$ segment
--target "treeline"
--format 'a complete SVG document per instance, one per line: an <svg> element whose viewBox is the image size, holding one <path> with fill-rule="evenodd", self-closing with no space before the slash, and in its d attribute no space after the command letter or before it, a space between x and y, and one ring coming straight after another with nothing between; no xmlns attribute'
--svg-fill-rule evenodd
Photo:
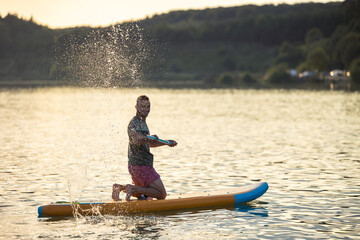
<svg viewBox="0 0 360 240"><path fill-rule="evenodd" d="M327 36L331 35L338 25L343 24L345 15L342 9L342 3L337 2L324 4L318 3L311 3L291 5L266 5L262 6L250 5L237 7L182 11L175 11L168 14L160 15L156 15L150 19L141 21L141 25L146 29L151 29L151 33L154 38L158 38L173 42L196 41L224 41L247 42L271 45L278 45L285 41L294 42L302 42L307 31L312 28L318 28Z"/></svg>
<svg viewBox="0 0 360 240"><path fill-rule="evenodd" d="M54 31L46 27L36 24L32 19L28 20L19 19L16 15L9 14L4 18L0 18L0 80L5 79L22 79L29 80L33 79L40 80L49 78L49 71L51 67L52 57L51 53L53 46L53 41Z"/></svg>
<svg viewBox="0 0 360 240"><path fill-rule="evenodd" d="M318 72L331 70L336 68L350 70L354 81L358 81L356 76L360 63L360 4L358 0L346 0L345 2L321 3L309 3L290 5L267 5L261 6L249 5L236 7L199 10L175 11L134 22L123 23L103 28L82 27L67 29L52 29L36 24L32 19L25 20L11 14L0 18L0 80L72 80L91 81L93 86L97 81L106 86L117 85L126 85L130 82L140 82L144 80L202 80L204 84L217 85L234 85L275 84L292 82L287 70L293 68L299 71L312 70Z"/></svg>

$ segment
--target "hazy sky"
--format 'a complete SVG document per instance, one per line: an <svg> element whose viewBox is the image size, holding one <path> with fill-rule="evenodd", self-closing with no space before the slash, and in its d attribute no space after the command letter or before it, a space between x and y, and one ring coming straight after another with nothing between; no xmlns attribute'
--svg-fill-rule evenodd
<svg viewBox="0 0 360 240"><path fill-rule="evenodd" d="M156 13L165 13L174 10L199 9L218 7L236 6L247 4L256 4L260 5L269 3L276 4L284 3L291 4L302 2L329 2L329 0L284 0L280 1L274 0L244 0L242 1L236 0L147 0L58 0L0 0L0 14L3 18L9 13L17 13L19 17L28 19L32 16L35 22L54 28L58 28L83 25L98 26L106 26L115 23L122 22L128 20L135 20L144 18L148 16L150 17Z"/></svg>

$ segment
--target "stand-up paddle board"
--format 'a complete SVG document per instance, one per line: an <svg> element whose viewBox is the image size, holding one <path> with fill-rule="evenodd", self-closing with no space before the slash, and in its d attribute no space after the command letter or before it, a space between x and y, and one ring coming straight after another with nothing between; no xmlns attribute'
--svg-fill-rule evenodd
<svg viewBox="0 0 360 240"><path fill-rule="evenodd" d="M248 202L258 198L266 192L268 188L268 184L265 181L260 183L224 190L213 192L204 192L200 194L189 194L174 196L170 196L166 199L162 200L144 200L101 202L89 202L85 203L79 202L59 202L41 206L38 209L38 213L39 217L72 216L77 214L86 215L102 215L106 214L111 215L117 215L133 213L138 213L155 212L188 209L235 205L236 204Z"/></svg>

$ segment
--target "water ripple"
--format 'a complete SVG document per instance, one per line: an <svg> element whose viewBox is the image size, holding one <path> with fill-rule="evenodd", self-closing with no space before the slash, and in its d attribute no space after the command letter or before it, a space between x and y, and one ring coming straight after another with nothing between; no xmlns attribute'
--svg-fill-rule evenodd
<svg viewBox="0 0 360 240"><path fill-rule="evenodd" d="M116 239L120 237L126 239L194 239L350 239L360 237L358 220L360 215L359 185L360 155L360 111L358 107L360 97L359 93L309 91L197 90L168 90L140 89L134 90L106 89L44 88L33 90L0 90L0 181L0 211L3 216L0 220L0 231L4 238L55 238ZM127 172L127 138L126 127L134 112L134 102L137 96L144 93L150 96L152 103L152 111L148 119L148 124L153 134L178 140L179 145L175 148L154 148L155 167L162 177L169 194L175 194L227 188L260 181L268 181L270 188L264 196L248 204L227 208L192 210L155 215L135 216L104 216L73 219L36 220L36 207L42 204L64 200L110 200L111 185L115 182L130 183L130 178Z"/></svg>

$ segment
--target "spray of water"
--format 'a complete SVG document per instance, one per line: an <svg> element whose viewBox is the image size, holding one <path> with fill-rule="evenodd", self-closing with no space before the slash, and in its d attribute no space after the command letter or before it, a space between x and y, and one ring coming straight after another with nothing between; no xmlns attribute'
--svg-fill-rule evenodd
<svg viewBox="0 0 360 240"><path fill-rule="evenodd" d="M158 53L159 45L145 37L144 31L135 23L127 23L129 24L116 25L105 28L92 29L88 28L80 28L71 30L58 36L56 40L55 53L56 62L53 69L54 77L69 81L70 84L83 87L99 88L136 87L146 87L147 85L144 80L146 74L149 74L153 70L154 62L159 62L160 57ZM70 201L74 203L74 215L77 220L83 218L77 209L79 205L75 203L78 200L82 200L89 186L87 181L86 164L87 159L82 157L83 160L74 159L74 165L73 174L70 173L68 181L69 193ZM94 215L101 215L96 207L92 209ZM109 198L111 195L111 186L109 186ZM81 131L75 128L76 131L81 135ZM97 191L96 186L91 191ZM105 99L104 101L111 101L111 99Z"/></svg>
<svg viewBox="0 0 360 240"><path fill-rule="evenodd" d="M139 87L144 86L144 75L149 71L149 67L156 58L156 54L154 54L155 44L144 37L144 31L135 23L127 23L129 24L115 25L106 28L77 30L65 35L59 36L55 52L57 60L55 66L55 77L69 80L71 83L85 87Z"/></svg>

